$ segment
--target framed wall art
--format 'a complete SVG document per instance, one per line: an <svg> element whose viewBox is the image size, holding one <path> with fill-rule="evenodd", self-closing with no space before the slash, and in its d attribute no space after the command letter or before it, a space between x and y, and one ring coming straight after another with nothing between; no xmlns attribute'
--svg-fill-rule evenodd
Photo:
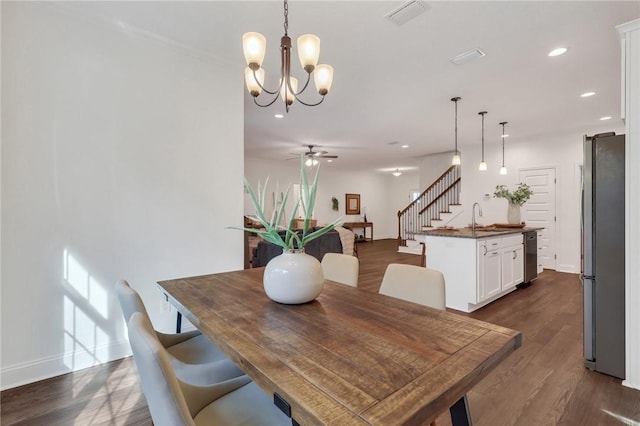
<svg viewBox="0 0 640 426"><path fill-rule="evenodd" d="M347 215L360 215L360 194L345 194L345 207Z"/></svg>

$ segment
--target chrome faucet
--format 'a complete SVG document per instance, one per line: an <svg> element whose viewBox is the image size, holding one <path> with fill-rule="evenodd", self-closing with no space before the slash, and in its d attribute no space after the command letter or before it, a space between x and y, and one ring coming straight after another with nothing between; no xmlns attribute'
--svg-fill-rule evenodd
<svg viewBox="0 0 640 426"><path fill-rule="evenodd" d="M476 205L478 208L478 217L482 217L483 215L481 207L478 202L475 202L472 207L472 229L475 233L476 225L476 220L475 211Z"/></svg>

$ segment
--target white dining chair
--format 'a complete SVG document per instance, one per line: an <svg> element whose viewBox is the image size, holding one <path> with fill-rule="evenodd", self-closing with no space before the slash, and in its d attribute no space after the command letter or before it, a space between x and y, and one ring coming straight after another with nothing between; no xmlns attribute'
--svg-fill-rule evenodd
<svg viewBox="0 0 640 426"><path fill-rule="evenodd" d="M169 354L174 370L182 380L195 384L210 384L245 375L218 347L199 331L195 330L182 333L170 334L155 331L159 341ZM144 316L151 323L147 310L139 294L129 284L126 280L120 280L115 285L116 291L123 313L125 321L128 322L132 315L137 312Z"/></svg>
<svg viewBox="0 0 640 426"><path fill-rule="evenodd" d="M446 305L445 282L443 274L439 271L419 266L400 264L388 264L378 293L420 304L438 309L445 310Z"/></svg>
<svg viewBox="0 0 640 426"><path fill-rule="evenodd" d="M359 271L359 260L354 256L336 253L325 253L321 262L323 274L326 279L354 287L357 287Z"/></svg>
<svg viewBox="0 0 640 426"><path fill-rule="evenodd" d="M173 369L169 354L160 341L149 320L141 312L136 312L130 318L128 324L129 338L142 388L154 425L189 426L219 425L230 426L250 425L263 426L290 424L290 419L273 404L271 400L248 376L244 375L206 386L197 386L181 381Z"/></svg>
<svg viewBox="0 0 640 426"><path fill-rule="evenodd" d="M445 282L443 274L439 271L421 266L398 264L389 264L386 269L380 289L378 293L407 301L412 302L442 310L446 310L446 303ZM429 426L436 426L435 419Z"/></svg>

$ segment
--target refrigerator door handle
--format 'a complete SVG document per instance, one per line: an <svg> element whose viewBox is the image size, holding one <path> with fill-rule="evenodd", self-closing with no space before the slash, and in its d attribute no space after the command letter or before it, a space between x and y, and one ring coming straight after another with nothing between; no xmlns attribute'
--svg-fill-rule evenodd
<svg viewBox="0 0 640 426"><path fill-rule="evenodd" d="M584 289L583 293L584 297L584 321L583 325L584 351L584 357L586 361L595 361L595 341L594 337L595 315L596 313L593 308L593 301L595 281L592 277L584 276Z"/></svg>

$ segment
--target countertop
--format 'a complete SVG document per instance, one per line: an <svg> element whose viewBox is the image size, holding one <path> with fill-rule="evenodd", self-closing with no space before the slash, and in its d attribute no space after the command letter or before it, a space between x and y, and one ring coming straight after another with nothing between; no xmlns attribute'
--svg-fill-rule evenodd
<svg viewBox="0 0 640 426"><path fill-rule="evenodd" d="M470 228L445 228L435 229L419 233L416 235L464 238L471 238L476 239L489 238L512 234L523 233L531 231L535 231L545 229L541 227L505 228L503 228L492 226L480 226L482 227L477 227L475 231Z"/></svg>

